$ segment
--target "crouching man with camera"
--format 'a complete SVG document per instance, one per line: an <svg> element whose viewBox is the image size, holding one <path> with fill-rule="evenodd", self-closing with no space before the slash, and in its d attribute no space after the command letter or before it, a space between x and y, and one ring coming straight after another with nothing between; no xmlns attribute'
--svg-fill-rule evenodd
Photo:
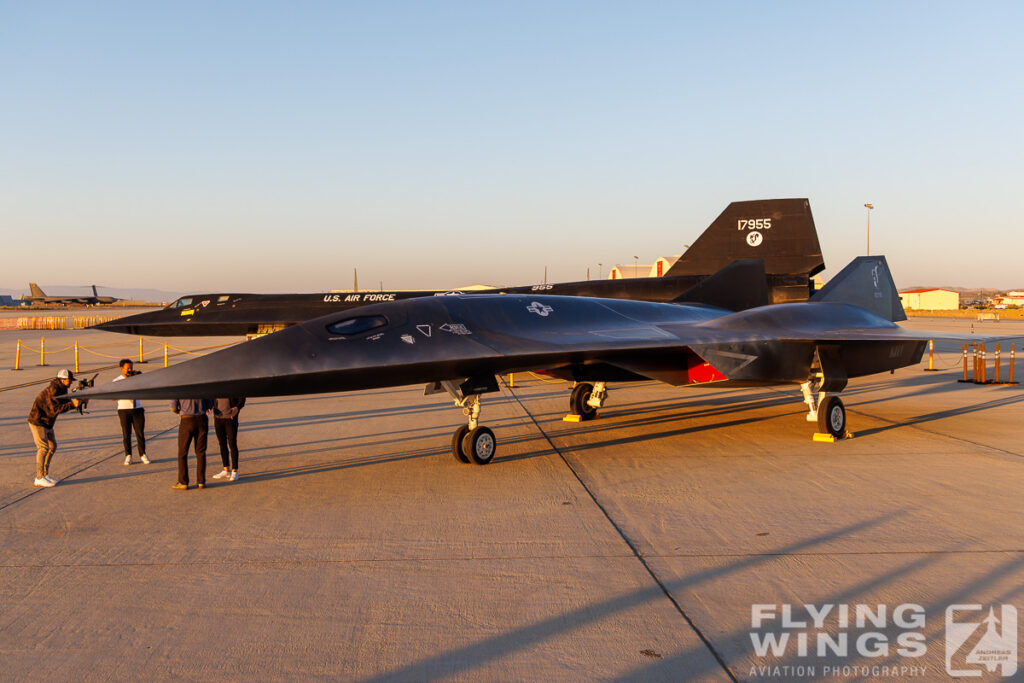
<svg viewBox="0 0 1024 683"><path fill-rule="evenodd" d="M146 454L146 445L144 432L145 426L145 413L140 401L131 399L121 399L116 401L119 421L121 425L125 455L124 466L132 465L132 446L131 433L134 428L140 459L143 464L151 464ZM133 363L130 359L124 358L119 361L121 374L112 381L119 381L140 373L133 370Z"/></svg>
<svg viewBox="0 0 1024 683"><path fill-rule="evenodd" d="M57 397L66 395L74 377L68 369L61 369L56 376L36 398L31 409L28 420L37 449L35 487L53 487L58 481L49 476L49 467L57 446L54 430L55 421L60 414L85 405L85 401L74 399L68 402L60 402Z"/></svg>

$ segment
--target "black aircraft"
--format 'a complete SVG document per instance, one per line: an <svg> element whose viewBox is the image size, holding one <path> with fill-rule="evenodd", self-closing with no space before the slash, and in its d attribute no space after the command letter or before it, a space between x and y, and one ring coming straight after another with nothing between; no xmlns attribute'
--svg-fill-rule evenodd
<svg viewBox="0 0 1024 683"><path fill-rule="evenodd" d="M99 296L95 285L91 286L93 294L91 296L87 295L76 295L54 296L46 295L44 291L34 282L29 283L31 295L23 297L23 300L31 304L85 305L111 304L122 299L110 296Z"/></svg>
<svg viewBox="0 0 1024 683"><path fill-rule="evenodd" d="M764 259L772 302L805 301L811 293L810 278L825 268L808 200L804 199L776 199L731 203L662 277L596 280L484 290L480 293L537 293L666 302L678 301L680 296L707 277L737 259ZM138 335L171 336L218 336L266 334L320 316L365 305L445 294L475 292L393 291L293 294L247 294L225 293L198 294L182 297L159 311L136 314L96 325L96 329Z"/></svg>
<svg viewBox="0 0 1024 683"><path fill-rule="evenodd" d="M655 380L675 385L800 385L809 410L808 419L836 438L846 434L846 411L839 397L849 378L887 371L919 363L927 339L947 336L907 331L893 323L906 317L884 257L858 257L807 302L770 304L761 261L736 262L703 282L693 295L706 303L678 304L528 294L431 297L383 303L307 321L280 332L171 367L76 395L80 398L154 398L291 395L355 390L424 383L428 393L448 391L469 419L452 437L452 451L461 461L487 464L494 456L497 442L492 431L479 423L481 394L498 391L497 374L537 370L578 383L570 398L570 411L587 420L605 403L609 382ZM735 312L714 304L739 281L765 304Z"/></svg>

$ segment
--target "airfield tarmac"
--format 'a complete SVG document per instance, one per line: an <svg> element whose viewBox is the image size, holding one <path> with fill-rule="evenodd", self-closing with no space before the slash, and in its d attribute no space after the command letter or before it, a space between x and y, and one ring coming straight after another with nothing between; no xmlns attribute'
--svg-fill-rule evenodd
<svg viewBox="0 0 1024 683"><path fill-rule="evenodd" d="M39 332L0 332L0 668L6 679L334 679L372 681L481 680L945 680L944 611L953 603L1024 605L1024 389L956 383L959 357L940 345L939 372L923 373L923 366L852 381L843 396L855 438L834 444L812 442L798 388L680 389L648 382L614 386L598 421L564 423L570 385L517 375L514 387L484 398L482 420L499 438L497 458L487 467L458 464L449 452L450 435L464 419L445 396L423 396L421 386L344 394L250 400L240 417L241 480L225 484L208 478L221 468L211 428L207 490L175 491L176 420L162 401L146 401L150 464L125 467L113 402L60 417L52 473L63 481L53 489L33 489L34 449L25 417L41 384L9 388L47 378L71 360L67 354L48 358L49 367L11 372L16 338L38 340ZM752 604L920 604L927 612L925 656L838 656L755 655L750 636ZM114 357L137 355L137 338L91 331L45 332L51 349L78 342ZM908 328L967 331L969 322L914 318ZM1024 335L1024 323L977 324L980 333ZM84 355L81 376L117 361ZM176 339L171 345L192 349L232 340ZM922 667L916 675L840 667ZM875 628L895 642L899 627Z"/></svg>

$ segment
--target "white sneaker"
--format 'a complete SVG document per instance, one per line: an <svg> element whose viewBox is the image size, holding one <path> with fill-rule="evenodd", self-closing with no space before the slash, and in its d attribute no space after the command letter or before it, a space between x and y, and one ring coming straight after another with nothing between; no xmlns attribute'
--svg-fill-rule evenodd
<svg viewBox="0 0 1024 683"><path fill-rule="evenodd" d="M53 484L55 485L60 481L55 478L47 474L48 475L44 475L44 478L48 480Z"/></svg>
<svg viewBox="0 0 1024 683"><path fill-rule="evenodd" d="M227 469L223 469L222 471L212 476L213 479L224 479L229 477L230 473Z"/></svg>
<svg viewBox="0 0 1024 683"><path fill-rule="evenodd" d="M141 462L144 464L151 464L151 462L145 454L141 454Z"/></svg>
<svg viewBox="0 0 1024 683"><path fill-rule="evenodd" d="M131 454L127 455L126 456L123 465L127 466L131 465Z"/></svg>
<svg viewBox="0 0 1024 683"><path fill-rule="evenodd" d="M34 487L52 487L56 484L45 477L41 478L36 478L34 481Z"/></svg>
<svg viewBox="0 0 1024 683"><path fill-rule="evenodd" d="M235 482L233 481L237 481L239 477L237 471L232 471L230 475L230 481Z"/></svg>

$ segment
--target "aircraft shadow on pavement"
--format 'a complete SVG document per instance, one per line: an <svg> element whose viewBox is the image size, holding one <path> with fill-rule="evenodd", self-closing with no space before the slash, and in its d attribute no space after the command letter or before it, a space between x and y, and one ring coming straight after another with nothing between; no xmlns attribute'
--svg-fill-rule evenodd
<svg viewBox="0 0 1024 683"><path fill-rule="evenodd" d="M905 427L910 427L949 418L999 408L1024 402L1024 394L1019 393L1015 395L997 398L984 402L917 415L902 418L898 421L892 421L888 424L857 430L858 436L865 436ZM876 416L872 416L878 419L885 419Z"/></svg>
<svg viewBox="0 0 1024 683"><path fill-rule="evenodd" d="M615 615L667 598L662 588L653 583L648 587L592 604L524 626L490 636L436 656L424 658L392 671L362 679L379 683L406 680L431 681L467 672L560 635L585 627ZM737 556L729 565L698 570L681 579L662 581L667 591L685 611L688 605L682 592L698 590L702 585L769 563L777 563L780 557L805 555L830 556L834 554L826 549L813 550L818 546L897 520L907 510L901 509L861 521L768 551ZM715 649L715 656L700 642L687 650L626 673L619 680L673 679L684 675L692 681L725 674L714 656L722 657L733 671L747 659L743 647L749 645L749 627L726 634L704 633ZM843 587L831 595L816 597L820 602L838 604L862 600L879 593L888 585L936 562L944 554L924 551L924 555L853 586ZM932 622L952 600L965 599L980 588L1023 567L1024 558L1014 558L953 594L932 600L927 608ZM778 597L751 595L751 603L770 601ZM692 634L692 628L681 616L678 630ZM680 559L715 556L679 555ZM850 553L874 558L876 553ZM749 613L736 620L749 623ZM899 554L916 555L914 550ZM641 662L642 652L637 652L637 660Z"/></svg>

